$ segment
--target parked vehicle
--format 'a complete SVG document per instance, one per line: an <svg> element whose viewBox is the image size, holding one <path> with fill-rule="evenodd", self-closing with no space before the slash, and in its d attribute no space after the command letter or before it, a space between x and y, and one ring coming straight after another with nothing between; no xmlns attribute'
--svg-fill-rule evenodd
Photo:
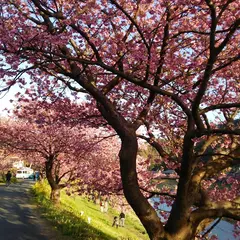
<svg viewBox="0 0 240 240"><path fill-rule="evenodd" d="M27 168L23 168L18 170L17 169L16 178L28 179L34 172L33 169L29 168L25 167Z"/></svg>

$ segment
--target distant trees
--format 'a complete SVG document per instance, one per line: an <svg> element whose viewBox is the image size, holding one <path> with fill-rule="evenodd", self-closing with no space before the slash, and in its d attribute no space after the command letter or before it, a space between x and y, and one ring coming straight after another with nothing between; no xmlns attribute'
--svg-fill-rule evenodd
<svg viewBox="0 0 240 240"><path fill-rule="evenodd" d="M96 161L98 148L97 141L94 137L97 133L96 129L81 125L74 123L74 116L72 115L71 121L65 119L66 115L70 113L63 109L68 104L60 101L54 103L40 102L26 103L17 110L15 110L15 116L14 120L2 123L0 128L2 145L8 149L26 155L30 155L34 164L44 166L46 176L52 190L51 195L51 199L55 202L59 201L60 190L75 181L80 181L84 182L83 178L84 174L82 172L92 171L92 161Z"/></svg>
<svg viewBox="0 0 240 240"><path fill-rule="evenodd" d="M12 168L12 163L13 163L10 158L11 154L10 152L6 151L6 150L2 145L0 148L0 168L1 176L4 180L5 178L5 176L6 172Z"/></svg>

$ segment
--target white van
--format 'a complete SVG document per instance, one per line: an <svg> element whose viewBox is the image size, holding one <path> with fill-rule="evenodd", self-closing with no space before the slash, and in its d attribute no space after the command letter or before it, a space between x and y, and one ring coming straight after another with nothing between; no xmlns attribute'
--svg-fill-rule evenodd
<svg viewBox="0 0 240 240"><path fill-rule="evenodd" d="M17 178L28 179L33 173L34 172L33 169L29 168L24 168L17 170L16 177Z"/></svg>

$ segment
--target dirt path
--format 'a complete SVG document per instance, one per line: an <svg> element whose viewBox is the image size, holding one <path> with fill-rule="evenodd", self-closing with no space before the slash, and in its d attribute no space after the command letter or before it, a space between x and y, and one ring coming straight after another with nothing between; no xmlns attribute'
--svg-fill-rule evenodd
<svg viewBox="0 0 240 240"><path fill-rule="evenodd" d="M33 182L29 180L26 180L17 184L13 184L8 187L4 186L0 186L0 239L9 240L61 240L66 238L61 237L59 233L50 225L45 220L41 218L39 214L36 210L36 206L30 203L30 197L28 191L31 186Z"/></svg>

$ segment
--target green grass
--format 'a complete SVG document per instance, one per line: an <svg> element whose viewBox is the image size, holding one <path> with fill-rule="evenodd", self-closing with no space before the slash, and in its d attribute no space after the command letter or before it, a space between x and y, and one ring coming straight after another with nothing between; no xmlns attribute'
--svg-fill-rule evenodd
<svg viewBox="0 0 240 240"><path fill-rule="evenodd" d="M49 201L49 194L50 190L48 184L39 182L33 186L33 192L35 196L35 202L38 204L42 211L42 215L53 223L60 231L64 235L68 235L73 240L77 239L86 240L149 240L149 237L137 217L132 213L127 213L126 215L125 228L116 228L111 226L114 216L118 216L120 213L110 207L108 213L101 213L98 205L88 201L86 198L77 196L71 197L67 196L63 190L61 193L61 205L55 206ZM88 215L92 219L90 224L88 224L87 219ZM84 211L83 216L80 216L80 211Z"/></svg>

